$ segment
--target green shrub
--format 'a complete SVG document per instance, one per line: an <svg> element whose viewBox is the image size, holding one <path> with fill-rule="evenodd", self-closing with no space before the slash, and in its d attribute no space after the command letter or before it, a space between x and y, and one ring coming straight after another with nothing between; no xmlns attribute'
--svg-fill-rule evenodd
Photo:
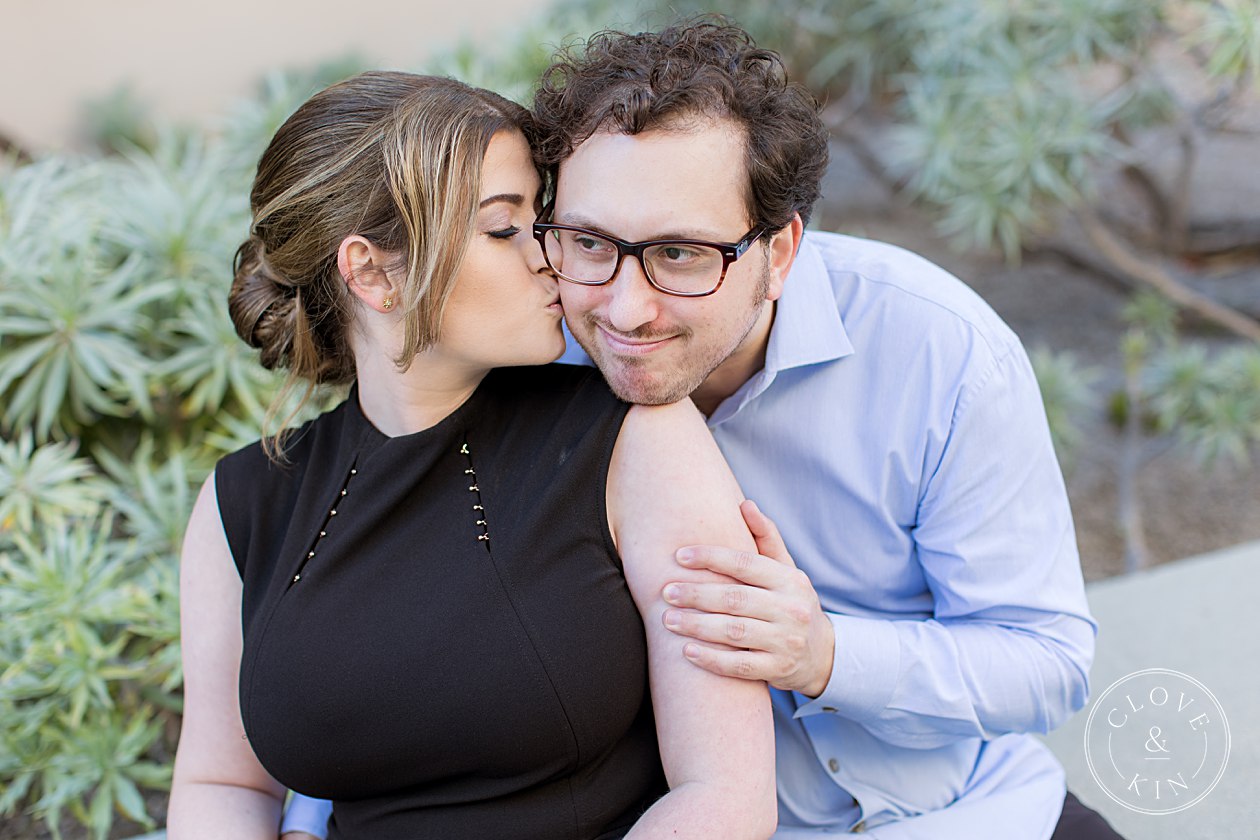
<svg viewBox="0 0 1260 840"><path fill-rule="evenodd" d="M228 139L158 127L151 149L125 146L123 155L103 158L54 157L0 171L0 582L0 730L0 815L28 809L58 835L63 816L73 817L103 838L119 816L148 827L143 791L166 788L179 710L178 550L197 487L221 453L258 437L262 415L278 385L234 334L225 307L232 253L246 234L249 172L271 127L260 123L252 140L240 130Z"/></svg>

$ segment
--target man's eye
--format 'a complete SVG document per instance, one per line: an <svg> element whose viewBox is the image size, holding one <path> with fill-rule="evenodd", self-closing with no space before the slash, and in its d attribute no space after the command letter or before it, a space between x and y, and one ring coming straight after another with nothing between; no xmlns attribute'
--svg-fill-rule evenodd
<svg viewBox="0 0 1260 840"><path fill-rule="evenodd" d="M678 246L666 246L661 249L661 254L667 261L674 262L682 262L696 257L697 253L694 249Z"/></svg>
<svg viewBox="0 0 1260 840"><path fill-rule="evenodd" d="M520 232L521 228L514 226L489 232L489 236L498 239L509 239L511 238Z"/></svg>
<svg viewBox="0 0 1260 840"><path fill-rule="evenodd" d="M578 236L574 238L575 243L582 249L589 251L597 251L606 249L608 247L606 243L599 239L592 237Z"/></svg>

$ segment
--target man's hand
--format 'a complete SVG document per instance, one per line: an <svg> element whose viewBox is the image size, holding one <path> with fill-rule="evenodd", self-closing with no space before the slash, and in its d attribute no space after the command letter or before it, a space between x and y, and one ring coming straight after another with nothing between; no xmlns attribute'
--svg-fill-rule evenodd
<svg viewBox="0 0 1260 840"><path fill-rule="evenodd" d="M742 513L760 553L754 554L716 546L688 546L677 552L678 564L690 568L705 568L735 579L735 583L669 583L663 591L665 601L678 609L668 609L662 617L667 628L678 634L722 646L688 643L683 650L689 661L716 674L767 681L776 688L798 691L812 698L820 695L830 679L835 645L833 626L822 610L816 593L808 577L795 566L774 523L749 500L740 504Z"/></svg>

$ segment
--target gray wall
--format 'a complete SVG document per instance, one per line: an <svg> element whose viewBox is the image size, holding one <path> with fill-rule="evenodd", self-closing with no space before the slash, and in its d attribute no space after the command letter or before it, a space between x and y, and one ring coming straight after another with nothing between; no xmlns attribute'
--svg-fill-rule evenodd
<svg viewBox="0 0 1260 840"><path fill-rule="evenodd" d="M522 23L538 9L537 4L502 0L446 0L356 0L334 3L327 0L109 0L0 0L0 132L32 150L72 147L81 102L105 95L126 81L161 115L204 122L221 113L268 69L303 65L355 51L383 67L415 68L426 55L467 35L489 45Z"/></svg>

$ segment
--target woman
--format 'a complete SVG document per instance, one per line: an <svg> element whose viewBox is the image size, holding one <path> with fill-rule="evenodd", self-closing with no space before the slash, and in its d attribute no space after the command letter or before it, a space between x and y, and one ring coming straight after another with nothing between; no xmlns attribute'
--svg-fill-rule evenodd
<svg viewBox="0 0 1260 840"><path fill-rule="evenodd" d="M680 639L662 628L661 586L688 573L671 561L677 547L696 542L754 548L737 509L740 493L696 411L689 404L626 409L591 370L549 365L563 350L557 287L528 231L539 209L541 185L526 139L527 112L510 102L451 80L371 72L316 94L281 127L260 162L252 196L253 234L240 250L229 304L239 333L260 350L262 363L314 383L354 382L347 402L267 449L257 444L222 460L203 488L190 521L181 570L186 705L169 815L170 838L275 838L284 787L335 801L330 838L765 837L774 831L773 736L765 687L712 675L684 661Z"/></svg>

